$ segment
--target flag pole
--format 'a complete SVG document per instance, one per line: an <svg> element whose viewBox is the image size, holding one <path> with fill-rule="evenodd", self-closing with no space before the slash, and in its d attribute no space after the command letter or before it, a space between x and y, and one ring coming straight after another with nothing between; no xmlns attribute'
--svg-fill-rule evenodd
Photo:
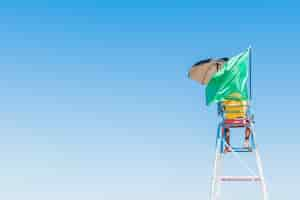
<svg viewBox="0 0 300 200"><path fill-rule="evenodd" d="M249 85L250 91L249 89L250 96L249 94L250 98L249 98L251 102L252 100L253 91L252 86L252 49L250 45L249 50Z"/></svg>

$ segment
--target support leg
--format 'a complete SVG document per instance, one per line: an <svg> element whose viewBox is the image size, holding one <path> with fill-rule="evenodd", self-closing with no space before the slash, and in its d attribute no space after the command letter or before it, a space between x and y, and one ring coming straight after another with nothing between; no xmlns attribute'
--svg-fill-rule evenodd
<svg viewBox="0 0 300 200"><path fill-rule="evenodd" d="M256 161L258 169L258 172L261 179L260 186L261 184L261 188L263 195L263 200L268 200L268 194L266 185L264 176L262 163L259 152L257 146L255 150Z"/></svg>
<svg viewBox="0 0 300 200"><path fill-rule="evenodd" d="M211 195L210 199L213 200L217 200L219 195L220 189L220 183L218 179L219 179L221 167L221 156L222 156L219 150L216 150L215 156L214 167L213 175L212 180L211 191Z"/></svg>
<svg viewBox="0 0 300 200"><path fill-rule="evenodd" d="M268 193L265 180L263 171L263 167L261 159L258 148L257 147L255 140L255 133L253 127L253 125L251 129L252 131L252 136L251 134L253 144L255 148L255 152L256 162L258 170L259 176L261 179L260 186L261 184L261 189L263 196L263 200L267 200L269 199L268 194Z"/></svg>
<svg viewBox="0 0 300 200"><path fill-rule="evenodd" d="M222 152L221 147L222 149L222 138L221 125L219 125L217 133L216 144L215 156L213 173L211 189L210 200L217 200L219 195L220 189L219 177L221 168L221 164Z"/></svg>

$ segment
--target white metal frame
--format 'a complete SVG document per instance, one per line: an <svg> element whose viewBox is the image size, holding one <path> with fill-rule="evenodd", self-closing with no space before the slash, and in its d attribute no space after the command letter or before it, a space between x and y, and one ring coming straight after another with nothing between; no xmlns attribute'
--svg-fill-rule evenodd
<svg viewBox="0 0 300 200"><path fill-rule="evenodd" d="M238 153L233 150L232 153L239 159L241 166L245 167L251 174L251 176L222 176L222 159L224 155L222 141L227 145L221 130L223 127L222 123L219 124L217 133L216 144L215 156L213 173L211 187L210 200L219 200L221 196L220 187L221 189L221 183L228 182L242 182L240 183L247 182L260 183L262 195L262 200L268 200L268 194L265 180L263 172L263 167L260 155L256 144L255 137L254 127L252 121L250 124L251 134L252 146L253 150L248 152L255 154L258 175L252 170L248 166L239 156Z"/></svg>

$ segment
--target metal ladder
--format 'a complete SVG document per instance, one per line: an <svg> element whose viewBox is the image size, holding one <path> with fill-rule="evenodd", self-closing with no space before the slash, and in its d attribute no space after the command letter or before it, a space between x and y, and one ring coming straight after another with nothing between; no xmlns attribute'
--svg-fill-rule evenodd
<svg viewBox="0 0 300 200"><path fill-rule="evenodd" d="M216 147L214 165L212 181L211 185L211 189L210 200L219 200L221 195L220 190L221 184L227 182L248 182L259 183L261 188L262 196L262 200L268 200L268 194L264 176L263 172L263 168L261 159L255 140L255 135L253 121L250 121L249 126L251 130L250 143L250 149L242 148L232 148L232 152L239 160L241 165L247 169L251 174L251 176L223 176L221 173L222 163L222 159L224 155L224 147L228 145L225 140L224 127L224 122L221 122L218 127L216 141ZM243 153L241 152L248 153L253 153L255 156L258 175L239 157L239 153Z"/></svg>

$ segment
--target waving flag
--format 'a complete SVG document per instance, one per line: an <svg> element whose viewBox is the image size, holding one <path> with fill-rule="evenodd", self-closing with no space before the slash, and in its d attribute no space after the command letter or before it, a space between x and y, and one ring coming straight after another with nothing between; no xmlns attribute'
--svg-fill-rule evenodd
<svg viewBox="0 0 300 200"><path fill-rule="evenodd" d="M229 59L223 66L221 70L214 74L212 78L209 81L206 88L206 104L208 105L222 101L227 100L248 100L247 80L248 78L249 58L250 48L248 50L237 55Z"/></svg>

